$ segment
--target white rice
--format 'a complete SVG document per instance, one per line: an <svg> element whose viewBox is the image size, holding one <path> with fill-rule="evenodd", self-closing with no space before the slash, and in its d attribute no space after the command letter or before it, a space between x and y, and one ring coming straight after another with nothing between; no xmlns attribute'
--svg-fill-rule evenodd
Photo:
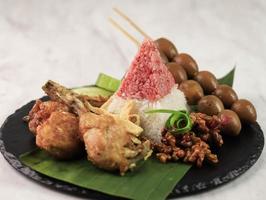
<svg viewBox="0 0 266 200"><path fill-rule="evenodd" d="M141 126L144 130L143 135L155 142L160 143L162 137L161 133L170 114L162 113L146 114L145 111L156 109L162 109L183 110L187 110L187 106L185 97L183 93L179 90L178 90L176 84L171 90L169 94L158 100L154 102L150 102L146 100L134 100L136 103L136 107L140 116ZM123 99L116 95L111 96L111 103L108 105L107 110L112 113L120 113L121 109L125 104L127 100Z"/></svg>

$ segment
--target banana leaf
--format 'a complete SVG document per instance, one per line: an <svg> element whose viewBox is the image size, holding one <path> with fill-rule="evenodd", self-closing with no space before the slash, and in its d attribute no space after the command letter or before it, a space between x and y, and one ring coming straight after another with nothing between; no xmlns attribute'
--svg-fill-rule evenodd
<svg viewBox="0 0 266 200"><path fill-rule="evenodd" d="M85 158L79 160L67 161L59 161L54 159L43 151L38 149L32 152L21 155L20 158L23 164L40 173L56 179L70 183L81 187L98 191L107 194L131 199L150 200L165 199L169 194L178 182L186 173L190 169L190 165L179 163L171 163L163 164L154 158L149 159L143 163L141 167L137 168L135 171L129 172L124 176L120 176L119 173L113 173L102 170L95 167Z"/></svg>
<svg viewBox="0 0 266 200"><path fill-rule="evenodd" d="M235 66L232 70L223 77L219 79L218 78L218 83L220 84L224 84L228 85L232 87L233 86L233 82L234 78L235 70L236 67Z"/></svg>

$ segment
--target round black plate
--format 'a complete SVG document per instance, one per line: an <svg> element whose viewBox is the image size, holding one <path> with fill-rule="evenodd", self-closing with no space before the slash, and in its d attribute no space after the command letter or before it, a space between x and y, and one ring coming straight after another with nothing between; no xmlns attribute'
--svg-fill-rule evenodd
<svg viewBox="0 0 266 200"><path fill-rule="evenodd" d="M183 178L175 187L169 197L177 197L194 193L214 188L230 181L234 179L249 169L258 159L261 154L264 144L264 138L262 130L258 124L255 124L243 127L240 136L235 138L224 138L224 145L217 153L220 160L218 166L211 166L205 165L201 168L191 168L187 174ZM34 104L34 102L32 101L18 110L6 119L5 123L1 126L0 143L0 149L6 160L18 171L30 178L40 183L62 191L97 199L112 199L112 197L101 193L86 189L54 179L36 172L25 166L19 161L19 155L32 150L36 148L34 137L29 131L26 123L22 122L22 117L26 115Z"/></svg>

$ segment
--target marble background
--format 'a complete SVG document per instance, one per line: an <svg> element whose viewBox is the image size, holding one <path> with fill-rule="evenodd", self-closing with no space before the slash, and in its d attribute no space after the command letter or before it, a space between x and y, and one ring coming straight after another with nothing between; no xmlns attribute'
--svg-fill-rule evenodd
<svg viewBox="0 0 266 200"><path fill-rule="evenodd" d="M131 1L75 1L47 0L43 1L25 0L0 0L0 120L2 124L4 119L16 109L31 100L42 96L43 92L40 88L47 79L52 79L70 87L94 83L99 72L104 72L119 78L123 75L137 50L136 46L110 25L107 19L111 15L129 29L129 26L112 13L112 6L118 6L137 22L151 37L156 38L163 36L173 40L180 52L186 52L193 55L202 70L210 70L218 77L222 76L235 65L237 66L236 75L234 86L240 97L250 99L256 106L258 113L258 121L261 125L263 130L266 130L266 111L265 107L266 99L265 87L266 61L266 1L261 0L245 1L229 0L219 1L209 0L143 1L139 0ZM249 171L231 183L208 192L183 198L188 200L199 199L240 199L244 200L255 199L263 199L266 194L266 177L265 150L261 158ZM11 168L5 160L0 155L0 199L59 199L65 200L78 198L57 192L37 184L24 177ZM144 38L130 30L140 41Z"/></svg>

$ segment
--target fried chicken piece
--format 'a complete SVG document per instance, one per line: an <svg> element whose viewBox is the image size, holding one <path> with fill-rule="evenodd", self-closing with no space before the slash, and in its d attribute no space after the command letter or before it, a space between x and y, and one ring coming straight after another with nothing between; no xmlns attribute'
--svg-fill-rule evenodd
<svg viewBox="0 0 266 200"><path fill-rule="evenodd" d="M135 114L125 115L131 111L124 111L126 112L119 115L113 115L105 111L101 111L101 115L90 112L85 113L80 115L80 132L83 136L84 142L87 150L88 158L92 163L100 168L107 170L115 170L119 169L121 175L123 175L128 169L132 169L136 166L136 162L144 158L145 159L150 156L151 152L151 145L149 140L142 141L138 138L143 130L141 127L135 124L128 119L133 119L138 124L140 119ZM131 106L126 105L125 107L131 108Z"/></svg>
<svg viewBox="0 0 266 200"><path fill-rule="evenodd" d="M150 149L150 141L146 141L142 143L136 136L139 136L142 131L142 128L132 124L128 121L108 115L102 115L98 116L92 113L86 113L81 116L80 125L85 132L83 137L88 155L88 159L92 161L92 163L101 168L107 170L115 170L119 169L122 176L127 170L135 167L137 161L142 159L147 156Z"/></svg>
<svg viewBox="0 0 266 200"><path fill-rule="evenodd" d="M36 137L36 145L42 149L46 150L51 155L58 159L69 159L73 158L80 153L84 145L81 141L80 138L83 140L83 137L80 137L79 127L79 121L78 117L70 112L71 108L66 105L62 100L55 95L50 95L51 101L42 102L41 100L36 100L35 104L31 110L28 116L24 117L24 120L28 121L28 125L30 130ZM90 97L82 95L78 95L80 99L85 102L92 102L94 105L99 106L103 104L108 98L97 96L99 97Z"/></svg>
<svg viewBox="0 0 266 200"><path fill-rule="evenodd" d="M77 117L73 114L68 112L60 111L54 111L47 120L37 127L36 144L38 147L45 150L55 158L60 159L66 160L67 159L71 159L75 157L81 153L84 146L82 144L78 137L79 131L79 122Z"/></svg>
<svg viewBox="0 0 266 200"><path fill-rule="evenodd" d="M85 144L88 155L88 159L95 165L100 168L108 170L119 170L122 176L128 169L133 169L136 165L137 161L148 158L151 154L150 140L140 141L140 135L143 130L138 124L139 122L139 116L131 112L133 107L132 105L125 105L127 110L119 115L114 115L103 109L94 107L87 101L85 101L81 96L66 88L52 81L48 81L43 87L43 90L53 99L64 103L71 107L73 111L79 115L80 119L79 121L80 137L84 139Z"/></svg>
<svg viewBox="0 0 266 200"><path fill-rule="evenodd" d="M23 119L26 119L28 121L28 125L31 132L35 135L37 134L37 131L36 130L38 126L42 124L49 118L52 113L52 112L59 111L69 111L69 110L68 106L62 103L54 101L49 101L43 102L40 100L36 100L36 101L33 107L29 113L30 114Z"/></svg>

